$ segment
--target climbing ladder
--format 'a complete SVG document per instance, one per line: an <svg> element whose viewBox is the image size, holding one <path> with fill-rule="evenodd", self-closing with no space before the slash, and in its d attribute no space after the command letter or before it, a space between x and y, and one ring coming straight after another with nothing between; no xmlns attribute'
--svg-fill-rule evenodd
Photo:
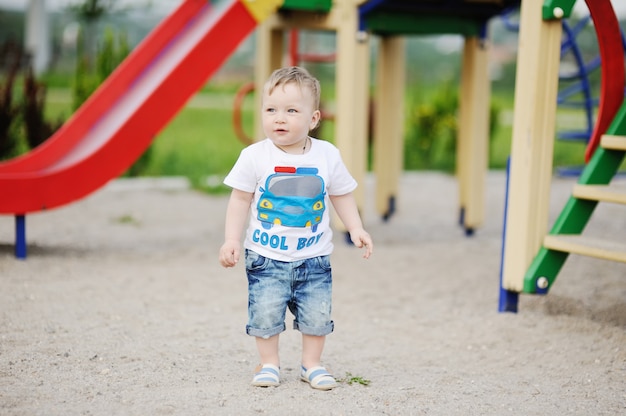
<svg viewBox="0 0 626 416"><path fill-rule="evenodd" d="M554 282L557 275L570 253L626 263L626 245L622 242L592 239L583 235L583 231L599 202L608 202L626 205L626 187L611 183L618 172L626 153L626 102L621 107L606 133L602 136L600 144L581 174L572 194L548 235L544 237L543 246L532 262L524 278L524 293L545 293Z"/></svg>
<svg viewBox="0 0 626 416"><path fill-rule="evenodd" d="M499 308L499 312L517 312L519 293L546 293L554 282L569 254L573 253L626 262L626 250L619 242L593 241L583 232L599 201L621 202L624 198L615 195L615 183L611 184L621 165L626 151L626 109L624 105L625 62L623 42L620 25L610 0L585 0L594 24L601 62L601 81L597 115L594 128L585 152L586 165L581 173L575 190L551 230L546 235L553 152L553 142L548 138L555 137L555 109L549 104L557 101L558 58L563 29L559 19L569 16L575 0L523 0L520 10L520 26L526 28L524 42L520 41L516 85L516 104L510 164L506 190L505 221L503 236ZM537 9L542 6L542 20L537 19ZM536 68L534 73L526 68Z"/></svg>

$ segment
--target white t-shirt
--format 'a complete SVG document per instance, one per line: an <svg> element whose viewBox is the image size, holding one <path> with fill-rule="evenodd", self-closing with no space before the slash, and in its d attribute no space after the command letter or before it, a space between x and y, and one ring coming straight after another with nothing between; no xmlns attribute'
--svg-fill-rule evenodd
<svg viewBox="0 0 626 416"><path fill-rule="evenodd" d="M228 186L246 192L254 193L244 247L269 258L281 261L291 261L331 254L333 248L330 224L330 202L329 195L342 195L352 192L358 184L348 171L337 148L329 142L312 138L310 150L306 153L301 155L287 153L277 148L268 138L243 149L236 163L223 182Z"/></svg>

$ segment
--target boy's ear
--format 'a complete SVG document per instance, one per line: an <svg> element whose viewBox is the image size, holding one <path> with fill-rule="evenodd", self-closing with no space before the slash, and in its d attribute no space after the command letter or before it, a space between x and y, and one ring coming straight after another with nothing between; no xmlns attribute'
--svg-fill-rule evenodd
<svg viewBox="0 0 626 416"><path fill-rule="evenodd" d="M321 117L321 113L320 110L316 110L313 114L310 125L310 129L308 130L313 130L319 125Z"/></svg>

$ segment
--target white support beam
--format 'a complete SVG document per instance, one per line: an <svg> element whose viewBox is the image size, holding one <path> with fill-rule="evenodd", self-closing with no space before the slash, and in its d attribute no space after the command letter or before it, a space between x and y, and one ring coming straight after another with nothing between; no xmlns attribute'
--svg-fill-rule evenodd
<svg viewBox="0 0 626 416"><path fill-rule="evenodd" d="M491 87L489 79L488 66L488 50L486 41L474 36L465 39L462 64L462 72L459 105L459 122L457 138L457 178L459 182L459 196L460 206L464 211L464 227L468 230L472 230L483 224L485 213L484 202L486 198L485 184L488 165L489 129Z"/></svg>
<svg viewBox="0 0 626 416"><path fill-rule="evenodd" d="M502 285L504 289L516 292L523 291L524 276L534 256L538 253L548 229L548 214L555 127L562 28L560 20L546 21L542 19L543 0L524 0L521 6L519 46L516 80L507 217Z"/></svg>
<svg viewBox="0 0 626 416"><path fill-rule="evenodd" d="M404 37L398 36L385 36L380 39L380 48L377 60L376 87L375 91L376 97L374 111L374 152L373 157L376 180L376 207L379 214L384 218L391 213L391 199L397 199L399 182L403 167L405 111L406 65L405 48L406 42Z"/></svg>
<svg viewBox="0 0 626 416"><path fill-rule="evenodd" d="M46 6L46 0L29 0L28 5L26 19L25 47L27 51L31 56L31 61L33 69L36 75L41 74L47 70L51 59L51 37L49 31L49 21Z"/></svg>

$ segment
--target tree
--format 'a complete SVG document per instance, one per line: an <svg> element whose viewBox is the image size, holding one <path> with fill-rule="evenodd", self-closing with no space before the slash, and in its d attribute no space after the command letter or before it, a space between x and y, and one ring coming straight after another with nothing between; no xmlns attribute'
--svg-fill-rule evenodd
<svg viewBox="0 0 626 416"><path fill-rule="evenodd" d="M97 25L101 18L113 9L117 0L85 0L81 3L73 4L69 6L70 12L74 14L83 27L84 34L81 47L84 54L87 58L89 65L93 65L93 60L96 55L97 47Z"/></svg>

